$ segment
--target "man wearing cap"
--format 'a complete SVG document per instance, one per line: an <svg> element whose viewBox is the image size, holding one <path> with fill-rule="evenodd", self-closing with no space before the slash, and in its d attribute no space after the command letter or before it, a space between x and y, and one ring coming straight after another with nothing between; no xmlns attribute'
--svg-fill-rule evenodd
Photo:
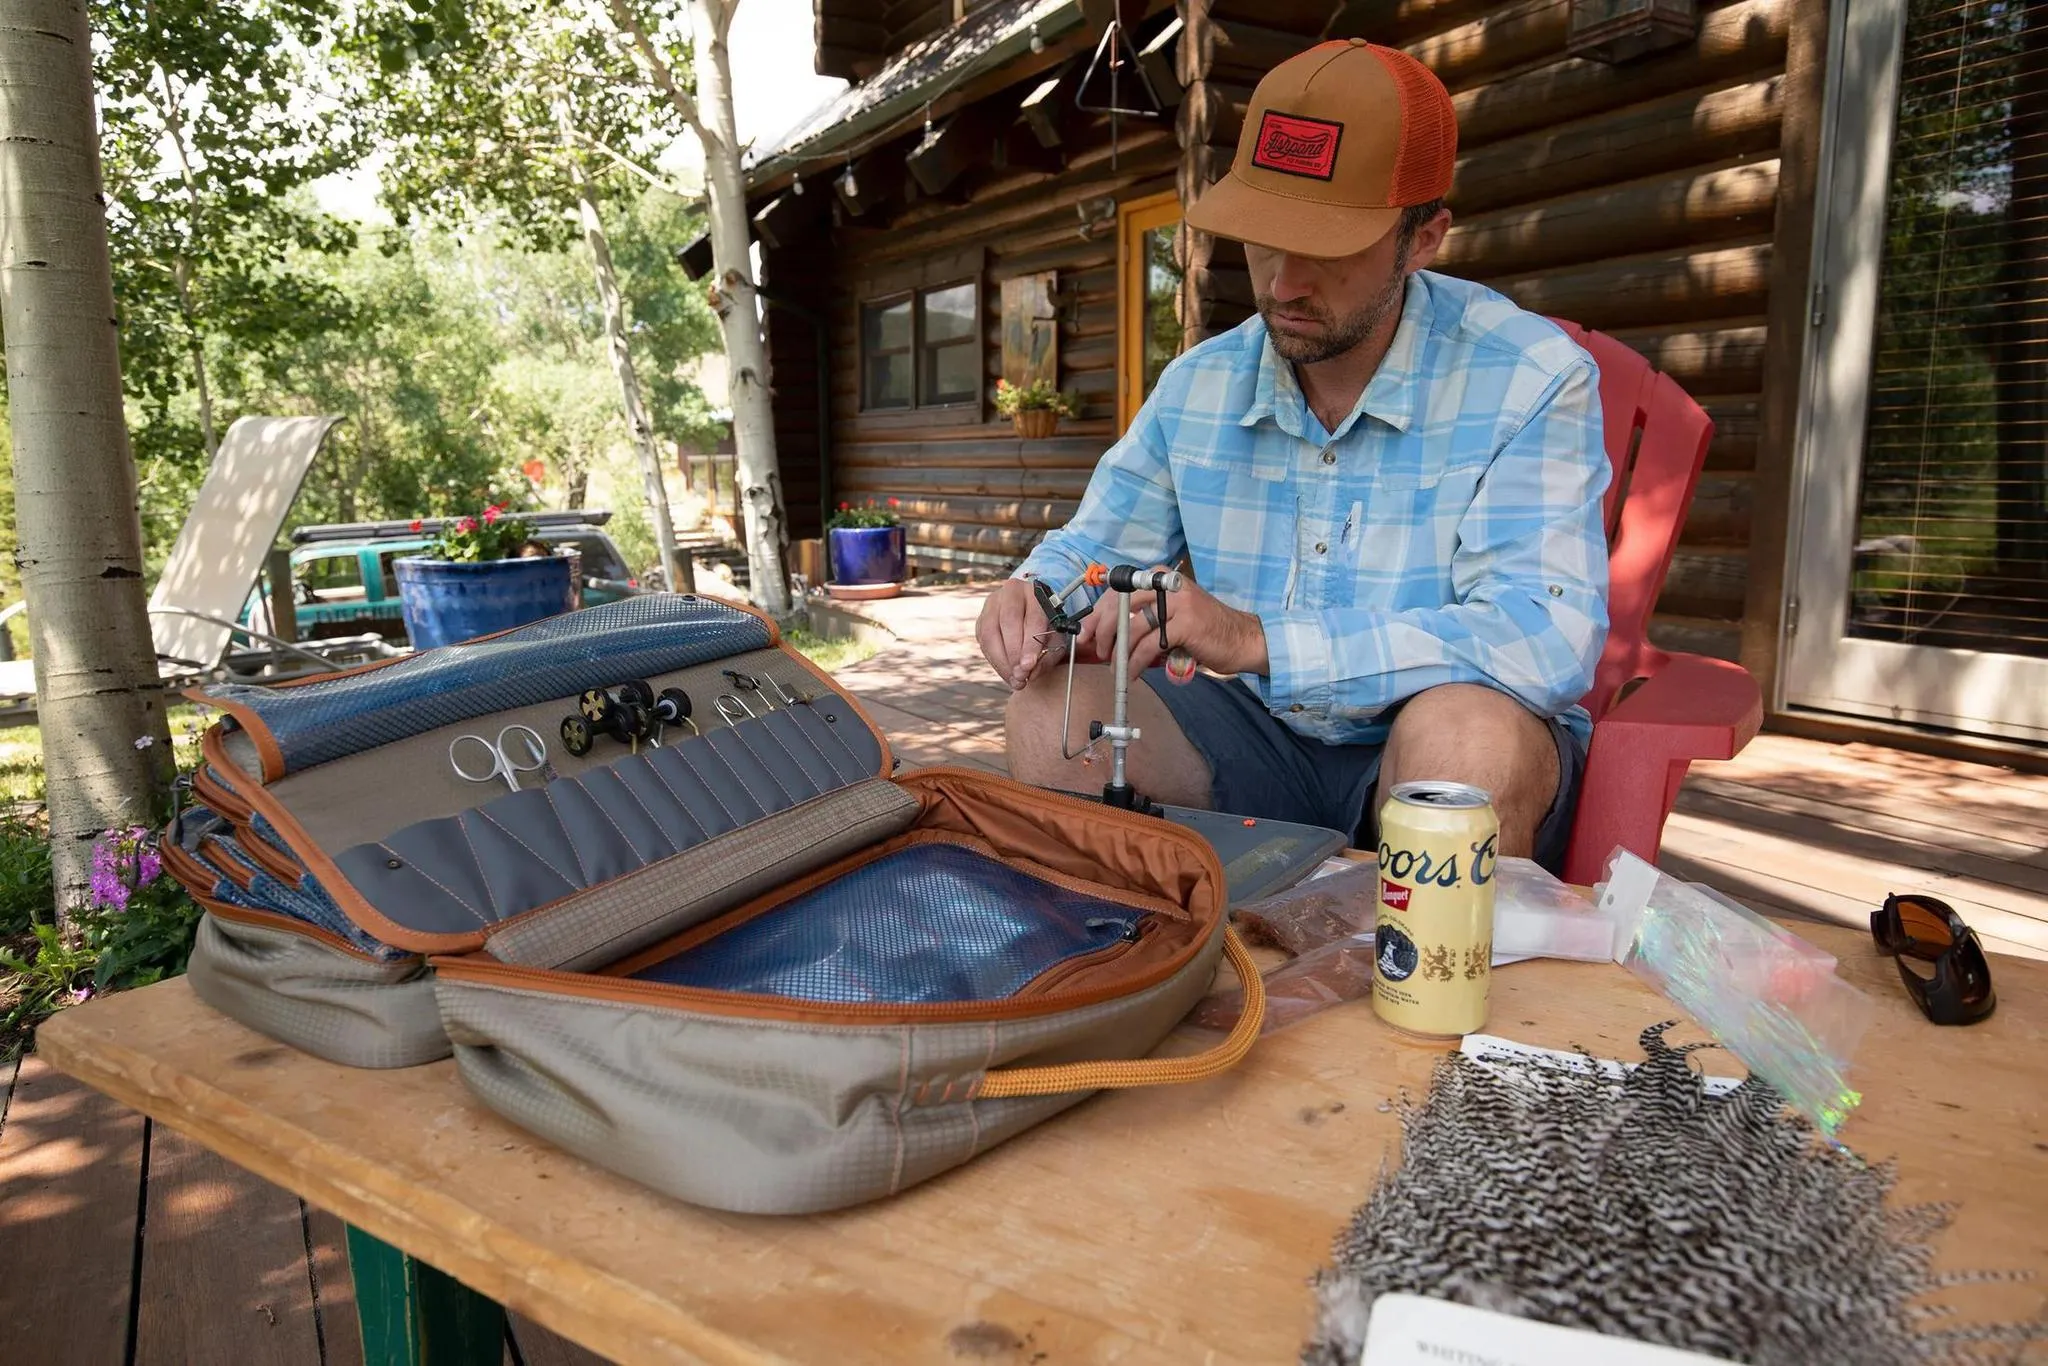
<svg viewBox="0 0 2048 1366"><path fill-rule="evenodd" d="M1166 637L1208 671L1179 686L1162 671L1155 607L1134 597L1131 720L1144 734L1130 752L1133 784L1163 802L1329 826L1376 844L1377 793L1414 778L1465 781L1490 791L1501 822L1500 852L1561 863L1591 723L1576 701L1590 687L1607 628L1602 495L1609 478L1593 361L1558 328L1486 288L1428 271L1445 236L1457 131L1448 92L1417 60L1355 39L1320 45L1274 68L1254 93L1231 172L1187 211L1190 227L1244 242L1259 316L1182 354L1166 370L1123 438L1105 454L1072 521L1048 535L986 604L976 633L989 662L1014 690L1006 721L1013 776L1082 792L1100 787L1104 774L1061 759L1062 657L1027 579L1065 586L1090 563L1188 564L1195 582L1168 598ZM1076 716L1106 717L1112 681L1100 664L1076 670ZM1080 660L1108 660L1116 623L1106 610L1091 615L1078 644Z"/></svg>

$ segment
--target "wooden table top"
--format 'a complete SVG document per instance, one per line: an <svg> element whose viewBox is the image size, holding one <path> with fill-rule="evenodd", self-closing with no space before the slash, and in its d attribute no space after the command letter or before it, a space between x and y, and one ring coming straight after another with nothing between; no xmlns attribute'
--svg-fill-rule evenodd
<svg viewBox="0 0 2048 1366"><path fill-rule="evenodd" d="M350 1070L283 1047L211 1011L179 979L74 1007L42 1026L37 1050L54 1065L578 1342L623 1362L1260 1362L1292 1361L1312 1324L1310 1278L1398 1145L1396 1095L1422 1096L1441 1051L1384 1029L1363 1001L1332 1009L1266 1038L1235 1074L1197 1085L1097 1097L950 1173L893 1199L829 1216L783 1219L728 1215L685 1206L571 1157L509 1125L466 1096L450 1062L397 1071ZM1993 958L2000 1009L1974 1028L1927 1025L1864 934L1801 924L1793 928L1831 949L1879 1008L1853 1077L1867 1097L1841 1138L1869 1160L1897 1159L1900 1201L1956 1200L1961 1211L1940 1245L1938 1269L2048 1269L2048 962ZM1677 1012L1616 966L1529 961L1498 973L1488 1033L1635 1060L1640 1030ZM1961 1319L2022 1320L2042 1310L2039 1283L1968 1286L1947 1293ZM1708 1052L1707 1071L1741 1075L1731 1056Z"/></svg>

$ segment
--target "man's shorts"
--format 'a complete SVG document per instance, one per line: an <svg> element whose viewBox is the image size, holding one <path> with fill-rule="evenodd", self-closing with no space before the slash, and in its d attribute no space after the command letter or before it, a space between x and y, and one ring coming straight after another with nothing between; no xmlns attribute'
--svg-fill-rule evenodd
<svg viewBox="0 0 2048 1366"><path fill-rule="evenodd" d="M1352 833L1358 848L1378 848L1377 812L1372 803L1384 748L1383 744L1331 744L1299 734L1269 712L1263 702L1243 683L1199 673L1186 685L1171 684L1162 668L1152 668L1142 677L1170 712L1212 773L1212 809L1237 815L1314 825ZM1560 757L1560 785L1536 837L1536 860L1555 873L1562 867L1586 756L1580 742L1559 719L1546 721Z"/></svg>

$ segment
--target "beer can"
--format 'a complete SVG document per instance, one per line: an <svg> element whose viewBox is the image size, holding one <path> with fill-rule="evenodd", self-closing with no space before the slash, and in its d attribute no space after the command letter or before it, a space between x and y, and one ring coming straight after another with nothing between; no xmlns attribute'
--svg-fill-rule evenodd
<svg viewBox="0 0 2048 1366"><path fill-rule="evenodd" d="M1488 792L1462 783L1424 781L1396 784L1380 814L1379 897L1376 920L1373 1001L1377 1015L1400 1030L1427 1037L1453 1037L1481 1029L1488 1012L1498 822Z"/></svg>

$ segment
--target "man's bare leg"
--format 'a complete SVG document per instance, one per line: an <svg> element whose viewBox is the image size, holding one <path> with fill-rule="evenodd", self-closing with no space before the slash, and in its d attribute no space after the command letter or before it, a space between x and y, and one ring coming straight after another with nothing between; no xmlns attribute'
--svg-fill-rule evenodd
<svg viewBox="0 0 2048 1366"><path fill-rule="evenodd" d="M1452 684L1432 688L1408 700L1395 719L1383 758L1375 806L1376 811L1396 783L1421 780L1443 780L1470 784L1490 792L1500 825L1499 854L1504 857L1532 857L1537 831L1554 800L1560 778L1559 755L1549 726L1508 695L1480 685Z"/></svg>
<svg viewBox="0 0 2048 1366"><path fill-rule="evenodd" d="M1021 781L1091 795L1097 795L1112 775L1110 742L1098 741L1093 765L1063 759L1061 730L1066 667L1048 665L1028 686L1010 696L1006 711L1006 738L1010 776ZM1128 750L1127 780L1143 795L1161 803L1206 809L1210 806L1211 778L1208 766L1178 726L1169 710L1148 685L1134 680L1129 691L1128 718L1143 734ZM1109 665L1078 665L1074 675L1071 749L1084 746L1090 720L1110 720L1113 714L1113 690Z"/></svg>

